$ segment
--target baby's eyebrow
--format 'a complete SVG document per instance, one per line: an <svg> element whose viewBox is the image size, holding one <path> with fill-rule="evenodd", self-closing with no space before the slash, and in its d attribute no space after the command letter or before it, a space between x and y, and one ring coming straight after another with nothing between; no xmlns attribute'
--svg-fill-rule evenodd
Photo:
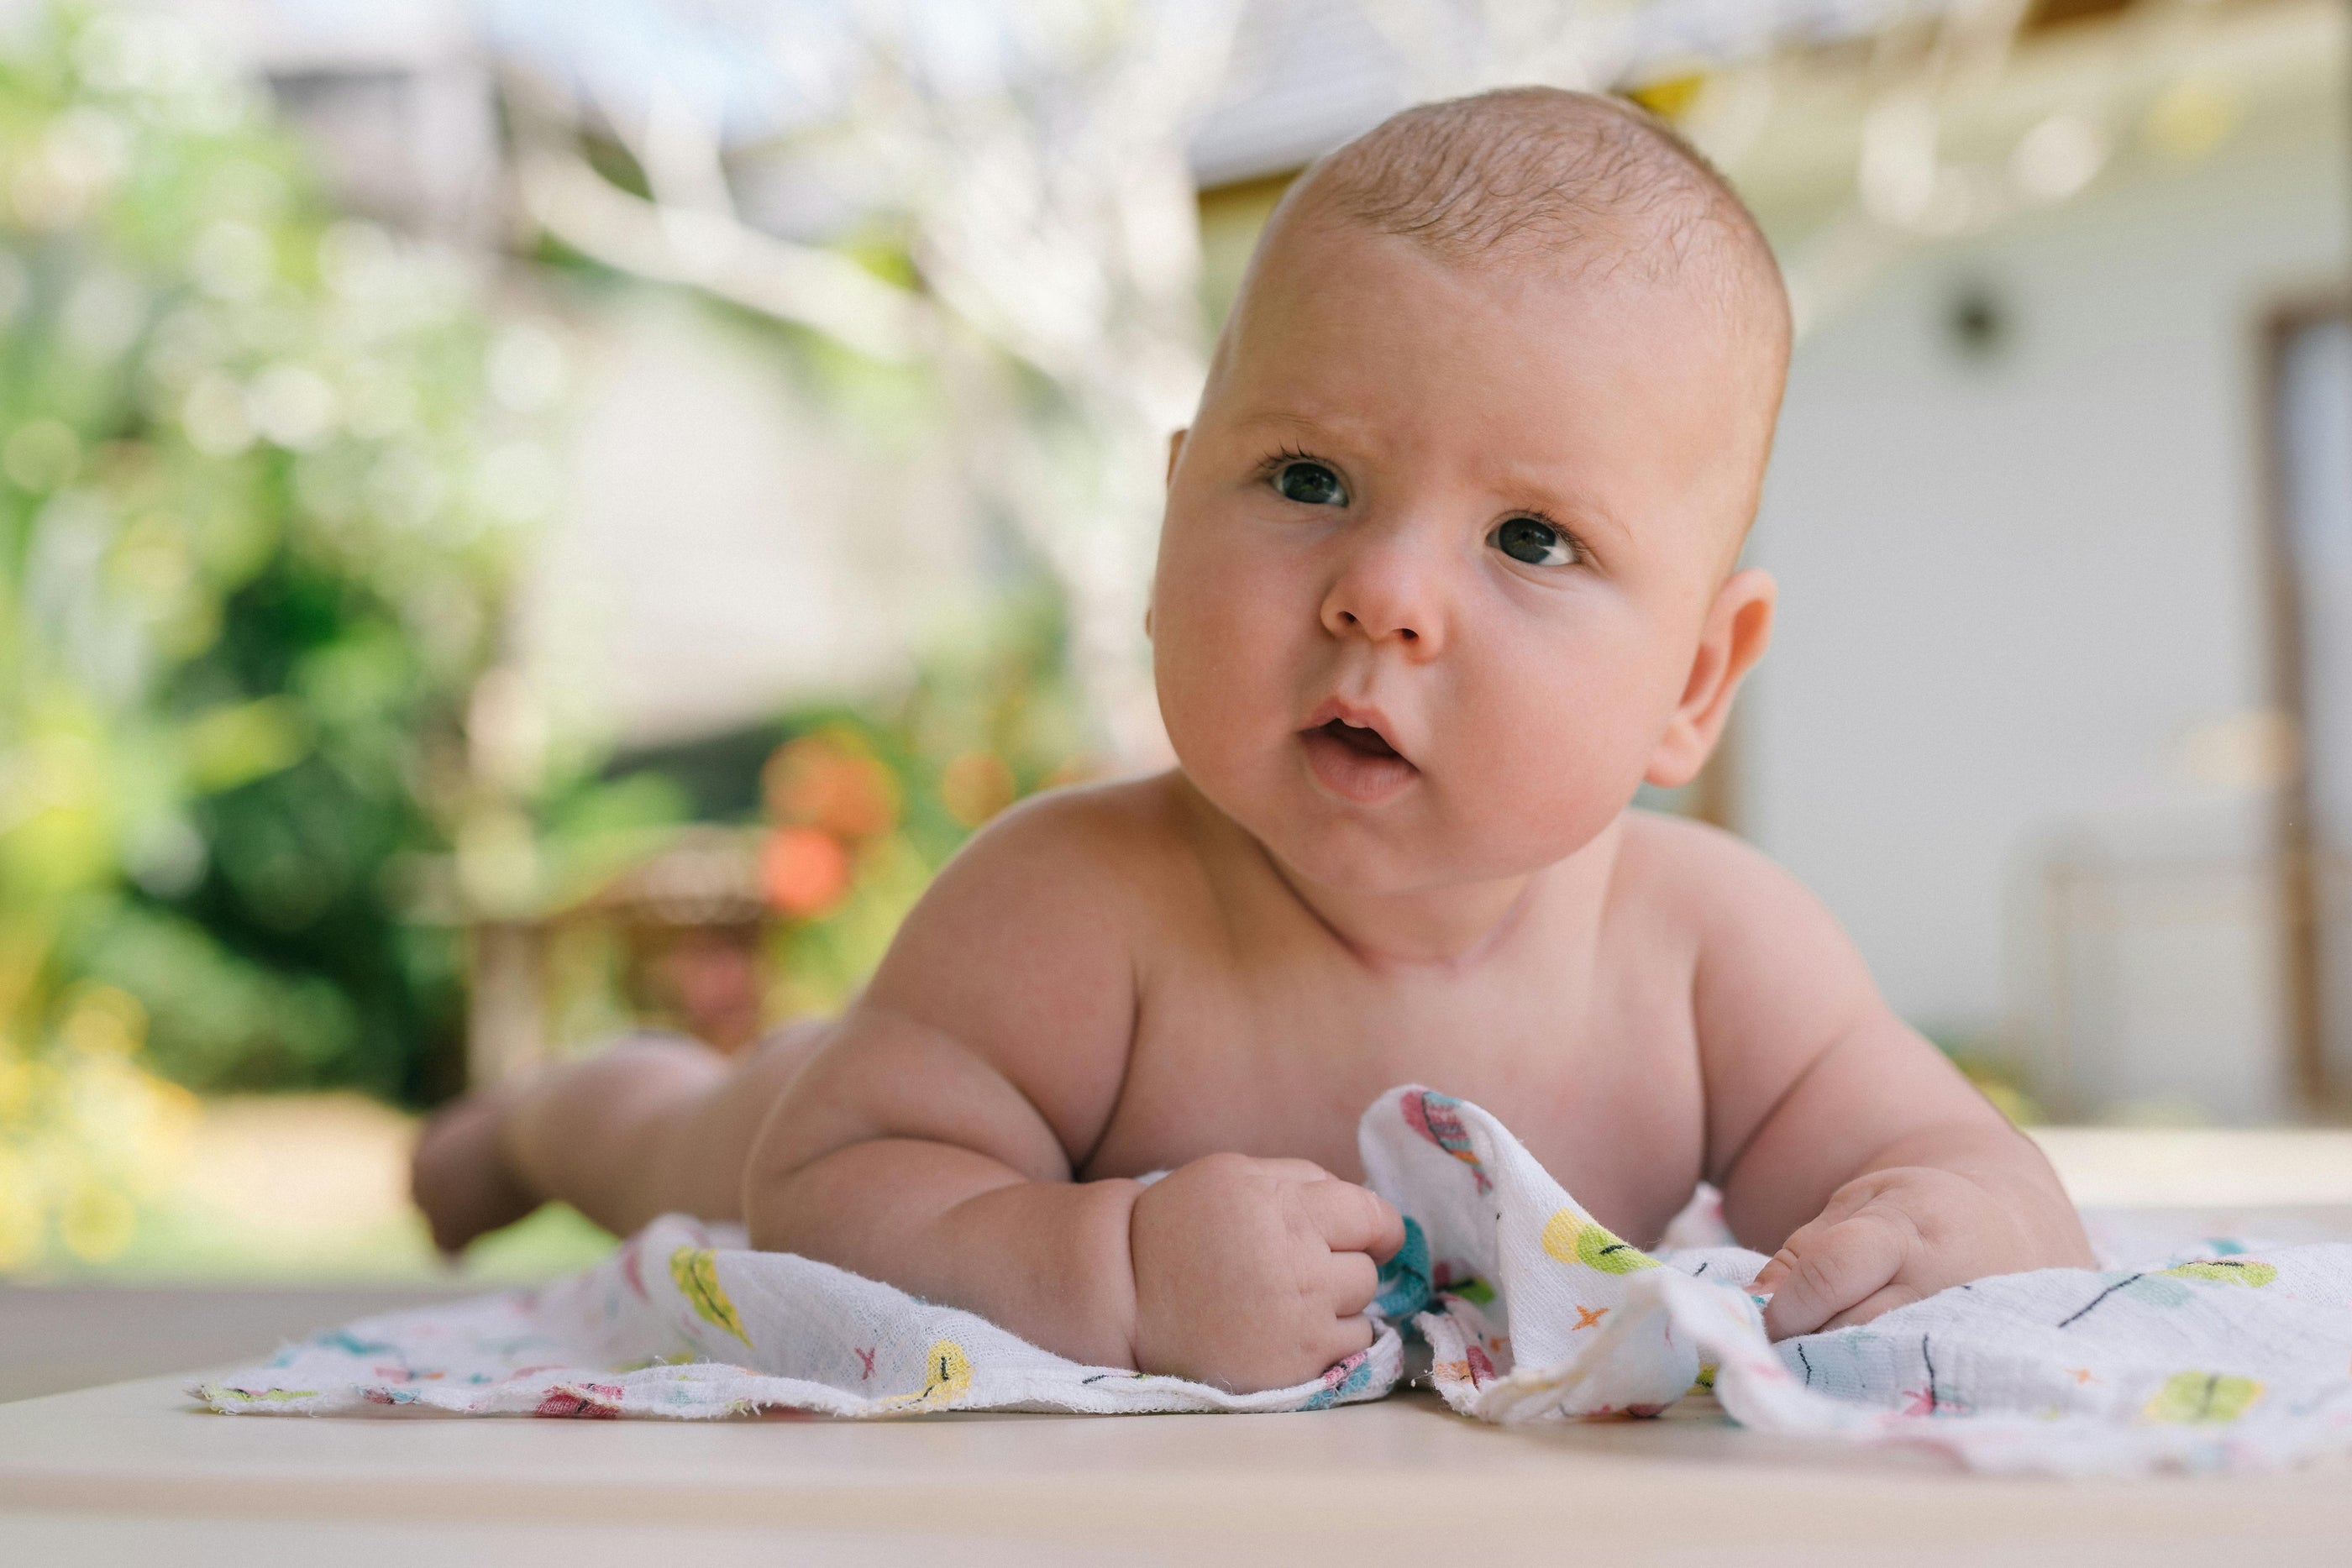
<svg viewBox="0 0 2352 1568"><path fill-rule="evenodd" d="M1372 422L1344 411L1307 412L1286 405L1244 411L1234 418L1236 429L1251 433L1264 428L1277 429L1306 444L1319 442L1360 444L1373 437Z"/></svg>
<svg viewBox="0 0 2352 1568"><path fill-rule="evenodd" d="M1509 457L1499 457L1480 465L1475 482L1510 505L1518 505L1557 515L1554 519L1583 534L1597 530L1624 538L1631 531L1614 513L1593 496L1588 487L1577 485L1555 465L1534 464Z"/></svg>

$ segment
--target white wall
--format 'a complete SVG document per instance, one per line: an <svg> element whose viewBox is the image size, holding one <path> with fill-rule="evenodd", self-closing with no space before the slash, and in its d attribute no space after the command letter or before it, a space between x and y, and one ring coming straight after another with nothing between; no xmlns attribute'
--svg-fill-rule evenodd
<svg viewBox="0 0 2352 1568"><path fill-rule="evenodd" d="M877 437L794 384L786 351L686 300L647 291L590 322L565 465L569 492L530 568L522 599L521 642L564 718L650 743L768 718L789 701L873 690L903 679L945 626L972 616L1003 565L962 496L935 420L910 405L904 437Z"/></svg>
<svg viewBox="0 0 2352 1568"><path fill-rule="evenodd" d="M1982 1037L2032 1024L2049 1007L2036 873L2055 842L2093 843L2133 864L2171 856L2247 862L2259 852L2267 805L2220 779L2210 741L2273 701L2255 398L2262 319L2280 296L2314 288L2346 271L2348 195L2338 114L2313 114L2300 137L2224 149L2195 171L2144 172L1992 238L1918 256L1801 348L1751 558L1778 573L1783 594L1779 634L1742 716L1741 786L1748 831L1823 895L1853 933L1896 1008L1923 1025ZM2097 977L2122 1003L2101 1025L2111 1059L2074 1064L2083 1099L2111 1102L2181 1092L2222 1116L2256 1117L2279 1108L2283 1045L2270 904L2224 878L2182 895L2182 911ZM1955 287L1974 278L2007 303L2014 325L2005 350L1976 361L1956 350L1946 321Z"/></svg>

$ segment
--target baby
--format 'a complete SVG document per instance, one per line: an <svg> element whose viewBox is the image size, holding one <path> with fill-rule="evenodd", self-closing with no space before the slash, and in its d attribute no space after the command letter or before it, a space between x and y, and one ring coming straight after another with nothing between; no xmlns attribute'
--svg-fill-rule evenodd
<svg viewBox="0 0 2352 1568"><path fill-rule="evenodd" d="M419 1146L415 1187L445 1248L555 1197L624 1232L668 1209L745 1221L754 1246L807 1255L979 1313L1065 1357L1252 1390L1300 1382L1369 1343L1377 1264L1402 1243L1400 1215L1357 1181L1357 1117L1381 1090L1415 1081L1487 1107L1609 1228L1647 1243L1707 1179L1743 1242L1776 1253L1759 1282L1776 1336L1858 1322L1981 1275L2093 1262L2074 1211L2044 1159L1885 1004L1833 919L1790 877L1727 834L1629 809L1638 785L1681 786L1698 773L1770 631L1773 583L1735 563L1757 505L1790 346L1786 293L1760 232L1718 175L1661 125L1609 99L1528 88L1408 110L1312 167L1272 218L1216 351L1193 425L1173 437L1149 628L1174 772L1040 797L990 825L942 872L844 1018L783 1034L736 1066L690 1041L640 1041L444 1113Z"/></svg>

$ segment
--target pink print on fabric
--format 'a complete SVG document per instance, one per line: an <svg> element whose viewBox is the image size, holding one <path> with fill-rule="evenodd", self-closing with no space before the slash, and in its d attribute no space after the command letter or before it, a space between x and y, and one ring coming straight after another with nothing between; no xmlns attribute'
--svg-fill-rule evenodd
<svg viewBox="0 0 2352 1568"><path fill-rule="evenodd" d="M625 1391L620 1385L591 1383L576 1386L559 1386L546 1395L532 1413L541 1417L613 1419L620 1416L619 1403L625 1396Z"/></svg>
<svg viewBox="0 0 2352 1568"><path fill-rule="evenodd" d="M1403 1095L1400 1104L1405 1122L1420 1135L1471 1167L1479 1193L1486 1194L1492 1186L1473 1150L1458 1112L1459 1100L1429 1090Z"/></svg>

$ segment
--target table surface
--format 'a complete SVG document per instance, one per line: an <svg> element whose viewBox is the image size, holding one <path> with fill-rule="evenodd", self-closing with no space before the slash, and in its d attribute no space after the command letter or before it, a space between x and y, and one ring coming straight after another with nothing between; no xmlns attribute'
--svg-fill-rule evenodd
<svg viewBox="0 0 2352 1568"><path fill-rule="evenodd" d="M2042 1561L2343 1563L2352 1542L2352 1463L2267 1476L2076 1482L1968 1476L1929 1454L1775 1438L1730 1427L1708 1400L1687 1400L1664 1419L1503 1429L1454 1416L1426 1393L1324 1412L1258 1416L944 1416L887 1423L772 1418L702 1423L461 1418L409 1413L345 1418L204 1415L167 1376L0 1406L0 1561L207 1563L314 1555L341 1563L540 1560L837 1563L1262 1560L1361 1563L1447 1553L1483 1562L1559 1557L1564 1548L1631 1552L1643 1562L1968 1563Z"/></svg>
<svg viewBox="0 0 2352 1568"><path fill-rule="evenodd" d="M264 1360L282 1344L362 1317L472 1293L468 1288L454 1283L438 1286L262 1287L210 1285L141 1286L0 1286L0 1403L202 1366L247 1364Z"/></svg>
<svg viewBox="0 0 2352 1568"><path fill-rule="evenodd" d="M2352 1460L2271 1476L2080 1482L1974 1477L1929 1454L1780 1438L1731 1427L1709 1400L1685 1400L1662 1420L1501 1429L1454 1416L1426 1393L1315 1414L1100 1417L943 1416L880 1424L772 1418L702 1423L470 1419L410 1412L345 1419L208 1415L189 1404L186 1374L80 1387L171 1367L231 1367L319 1328L448 1293L448 1289L0 1288L0 1562L232 1563L303 1560L348 1563L990 1563L1230 1561L1556 1563L1580 1550L1622 1552L1643 1563L1855 1564L2352 1563ZM2229 1195L2251 1208L2143 1215L2155 1232L2263 1233L2286 1241L2352 1235L2352 1211L2336 1191L2293 1189L2287 1211L2267 1187Z"/></svg>

